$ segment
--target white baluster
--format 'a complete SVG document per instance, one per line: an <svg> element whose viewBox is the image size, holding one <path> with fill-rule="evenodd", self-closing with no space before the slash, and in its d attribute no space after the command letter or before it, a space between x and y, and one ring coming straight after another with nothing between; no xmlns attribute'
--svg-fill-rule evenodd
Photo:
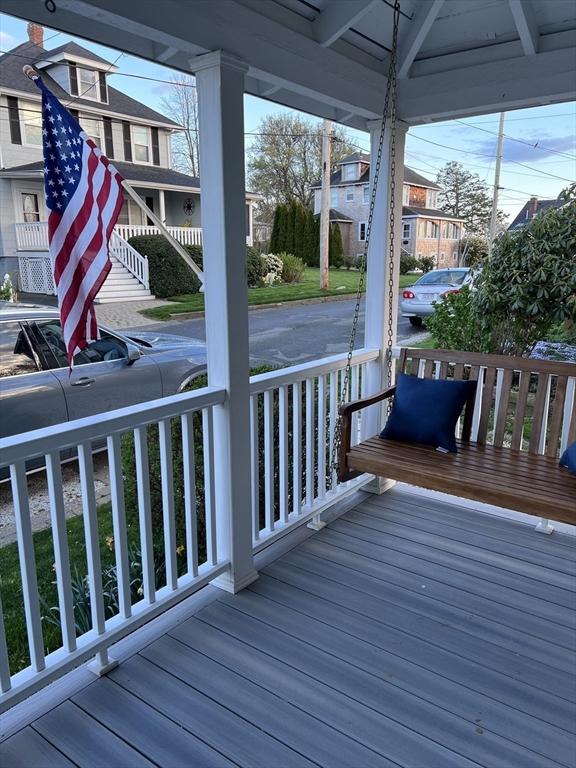
<svg viewBox="0 0 576 768"><path fill-rule="evenodd" d="M292 494L293 512L298 515L301 513L302 493L302 416L301 399L302 395L301 384L299 381L292 386L292 426L293 436L292 447L293 469Z"/></svg>
<svg viewBox="0 0 576 768"><path fill-rule="evenodd" d="M149 604L155 602L155 574L151 514L147 430L146 426L139 426L134 431L134 438L139 524L142 567L142 578L144 598Z"/></svg>
<svg viewBox="0 0 576 768"><path fill-rule="evenodd" d="M266 529L269 533L274 530L274 432L273 405L273 390L267 390L264 394L264 443L265 507L265 521Z"/></svg>
<svg viewBox="0 0 576 768"><path fill-rule="evenodd" d="M314 379L306 379L305 385L306 387L305 403L306 413L306 493L306 506L310 507L313 505L314 497L315 466L314 459L314 385Z"/></svg>
<svg viewBox="0 0 576 768"><path fill-rule="evenodd" d="M209 565L216 565L217 559L216 512L214 498L215 493L214 482L214 444L213 421L213 412L211 407L202 410L203 436L205 503L205 517L207 561Z"/></svg>
<svg viewBox="0 0 576 768"><path fill-rule="evenodd" d="M252 395L250 399L250 425L251 453L252 457L251 464L251 494L252 516L253 540L258 541L260 533L259 508L260 499L259 488L259 430L258 407L258 395Z"/></svg>
<svg viewBox="0 0 576 768"><path fill-rule="evenodd" d="M193 576L198 575L198 548L196 486L195 463L194 422L194 414L188 413L181 416L184 497L185 511L186 541L187 572Z"/></svg>
<svg viewBox="0 0 576 768"><path fill-rule="evenodd" d="M281 386L279 390L279 481L280 521L287 524L289 515L288 502L288 390L286 386Z"/></svg>

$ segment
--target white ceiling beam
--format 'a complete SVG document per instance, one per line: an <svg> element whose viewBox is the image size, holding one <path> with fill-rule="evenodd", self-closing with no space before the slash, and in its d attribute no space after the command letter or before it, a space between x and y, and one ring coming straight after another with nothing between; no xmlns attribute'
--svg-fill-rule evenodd
<svg viewBox="0 0 576 768"><path fill-rule="evenodd" d="M410 124L517 109L548 103L572 101L576 99L576 59L572 46L558 50L542 52L536 57L519 56L502 61L494 61L470 67L458 66L458 56L446 57L452 59L452 69L445 71L404 80L399 91L398 116Z"/></svg>
<svg viewBox="0 0 576 768"><path fill-rule="evenodd" d="M510 8L520 39L525 56L535 55L538 52L539 42L539 33L532 5L526 0L508 0Z"/></svg>
<svg viewBox="0 0 576 768"><path fill-rule="evenodd" d="M312 26L315 39L324 47L329 46L338 39L370 10L380 0L346 0L346 2L333 2L326 7L313 22Z"/></svg>
<svg viewBox="0 0 576 768"><path fill-rule="evenodd" d="M167 47L156 56L156 60L159 62L164 63L166 62L180 52L178 48L174 46Z"/></svg>
<svg viewBox="0 0 576 768"><path fill-rule="evenodd" d="M399 40L398 74L398 78L406 78L413 63L424 42L445 0L426 0L425 2L421 2L416 13L415 13L403 38Z"/></svg>

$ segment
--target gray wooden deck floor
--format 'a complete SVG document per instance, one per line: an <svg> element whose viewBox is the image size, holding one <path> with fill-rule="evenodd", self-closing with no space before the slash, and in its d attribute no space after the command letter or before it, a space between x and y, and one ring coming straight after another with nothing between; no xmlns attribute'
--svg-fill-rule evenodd
<svg viewBox="0 0 576 768"><path fill-rule="evenodd" d="M575 602L575 540L561 535L546 537L521 524L492 517L396 489L381 497L372 497L264 569L259 580L236 597L222 593L216 601L71 698L5 741L0 747L0 764L33 768L64 766L151 766L198 768L233 765L264 768L409 766L413 768L540 768L576 765Z"/></svg>

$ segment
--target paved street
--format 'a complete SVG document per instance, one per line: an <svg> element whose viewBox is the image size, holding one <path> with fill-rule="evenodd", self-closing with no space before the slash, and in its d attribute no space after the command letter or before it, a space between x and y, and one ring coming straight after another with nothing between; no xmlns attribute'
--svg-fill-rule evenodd
<svg viewBox="0 0 576 768"><path fill-rule="evenodd" d="M289 365L347 351L354 306L354 300L347 300L314 304L296 305L287 304L281 307L253 311L249 312L251 364L255 365L262 364L276 364ZM205 339L204 318L169 321L151 325L140 326L142 330L178 334L201 340ZM405 318L398 317L398 339L403 342L412 337L421 337L423 332L412 327ZM364 316L362 311L359 324L356 347L363 346L364 328Z"/></svg>

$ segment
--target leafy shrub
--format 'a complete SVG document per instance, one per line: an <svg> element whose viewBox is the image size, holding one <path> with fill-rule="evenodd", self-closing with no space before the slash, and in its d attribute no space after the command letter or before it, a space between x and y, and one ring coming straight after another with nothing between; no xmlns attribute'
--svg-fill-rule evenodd
<svg viewBox="0 0 576 768"><path fill-rule="evenodd" d="M515 355L525 355L535 341L547 338L554 327L562 323L568 328L576 322L576 183L561 194L561 207L545 209L519 230L505 233L495 242L490 256L484 262L476 282L475 300L478 306L478 313L490 335L490 351Z"/></svg>
<svg viewBox="0 0 576 768"><path fill-rule="evenodd" d="M331 267L340 268L343 263L343 245L341 231L340 227L338 223L335 223L330 226L329 241L329 264Z"/></svg>
<svg viewBox="0 0 576 768"><path fill-rule="evenodd" d="M468 267L475 267L481 264L488 254L488 242L485 238L478 236L472 235L467 237L463 237L460 242L459 251L460 263Z"/></svg>
<svg viewBox="0 0 576 768"><path fill-rule="evenodd" d="M305 269L305 264L300 258L288 253L279 253L278 256L282 261L283 266L282 271L282 282L287 283L297 283L302 282Z"/></svg>
<svg viewBox="0 0 576 768"><path fill-rule="evenodd" d="M282 278L283 262L281 258L272 253L268 254L262 254L261 257L264 267L264 272L263 281L265 285L272 285L275 283L281 282Z"/></svg>
<svg viewBox="0 0 576 768"><path fill-rule="evenodd" d="M417 262L421 270L425 273L431 271L434 267L434 261L433 257L426 256L422 258Z"/></svg>
<svg viewBox="0 0 576 768"><path fill-rule="evenodd" d="M4 277L0 283L0 300L13 301L16 293L10 276L7 272Z"/></svg>
<svg viewBox="0 0 576 768"><path fill-rule="evenodd" d="M480 352L488 351L488 338L482 327L475 309L474 296L466 285L457 292L448 293L441 301L434 304L435 308L435 313L425 319L426 328L431 332L432 339L436 348Z"/></svg>
<svg viewBox="0 0 576 768"><path fill-rule="evenodd" d="M200 282L192 269L187 265L179 254L163 235L144 235L130 238L128 242L137 251L148 258L150 285L150 291L159 298L165 298L185 294L197 293L200 288ZM198 266L202 269L202 246L192 245L194 246L184 246Z"/></svg>
<svg viewBox="0 0 576 768"><path fill-rule="evenodd" d="M265 273L265 266L260 254L259 254L257 250L251 247L247 247L247 279L248 287L252 288L260 286Z"/></svg>
<svg viewBox="0 0 576 768"><path fill-rule="evenodd" d="M342 260L342 267L349 271L351 269L358 266L358 262L359 258L357 256L349 254L344 254Z"/></svg>
<svg viewBox="0 0 576 768"><path fill-rule="evenodd" d="M412 272L418 268L419 264L418 259L410 254L402 250L400 258L400 274L406 274Z"/></svg>

